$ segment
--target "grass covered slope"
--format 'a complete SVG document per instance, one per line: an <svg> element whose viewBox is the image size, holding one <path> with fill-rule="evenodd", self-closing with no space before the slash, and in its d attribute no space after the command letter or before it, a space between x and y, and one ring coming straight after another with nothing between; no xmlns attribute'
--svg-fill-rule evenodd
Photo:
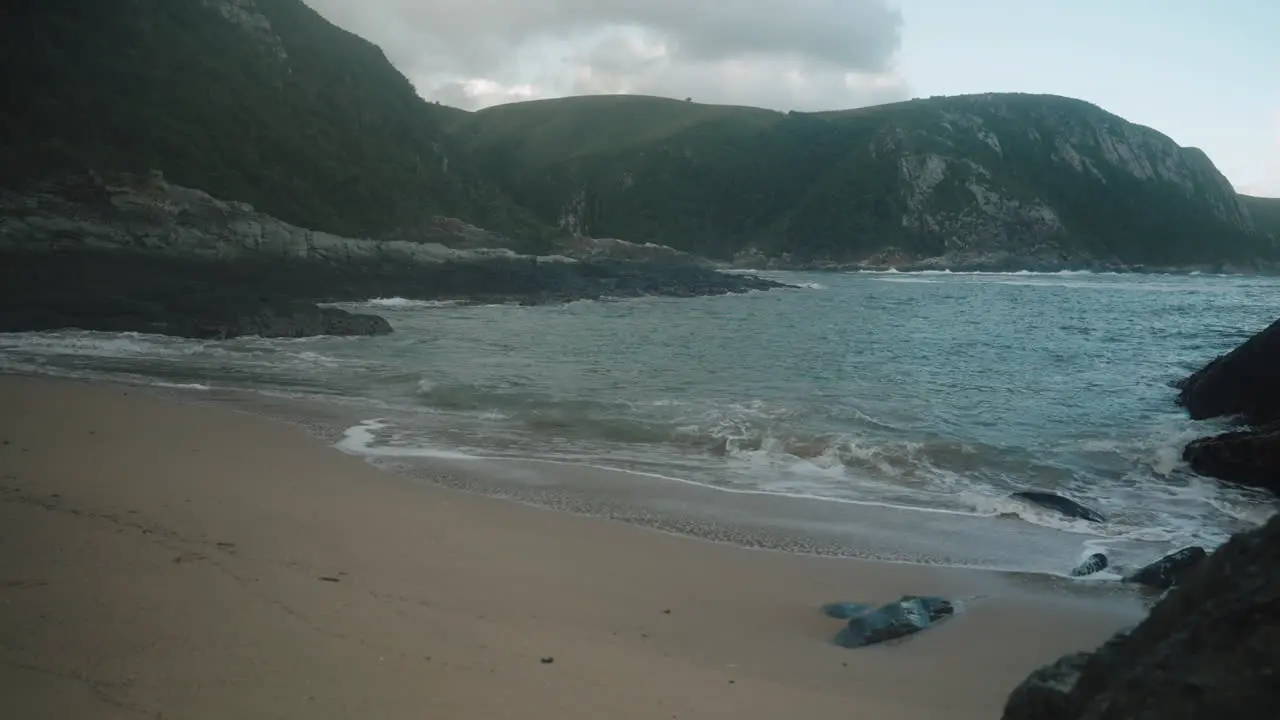
<svg viewBox="0 0 1280 720"><path fill-rule="evenodd" d="M450 136L471 154L478 170L544 221L593 235L657 242L722 258L749 251L807 259L859 260L875 255L915 258L1003 253L1031 258L1088 258L1129 263L1184 263L1251 260L1270 250L1231 187L1203 153L1081 101L1046 95L988 94L912 101L843 112L786 113L632 96L572 98L498 106L453 120Z"/></svg>
<svg viewBox="0 0 1280 720"><path fill-rule="evenodd" d="M0 5L0 56L5 113L0 113L0 185L16 186L86 168L103 173L161 171L170 182L242 202L295 225L351 237L434 238L432 218L448 215L518 239L522 250L550 251L552 239L572 234L656 243L715 258L781 257L795 261L901 263L933 258L942 266L999 262L1010 268L1123 264L1190 265L1277 259L1276 244L1256 225L1239 197L1205 155L1081 101L1044 95L992 94L920 100L841 112L793 113L638 96L579 97L511 104L472 113L425 102L376 46L327 22L300 0L48 0ZM1280 228L1273 204L1245 197L1262 227Z"/></svg>
<svg viewBox="0 0 1280 720"><path fill-rule="evenodd" d="M1242 195L1241 200L1250 213L1258 230L1271 236L1274 244L1280 245L1280 198L1259 197Z"/></svg>
<svg viewBox="0 0 1280 720"><path fill-rule="evenodd" d="M462 216L496 229L519 230L529 226L526 214L452 158L441 143L441 121L452 109L428 105L376 46L329 23L299 0L47 0L0 9L0 64L4 68L6 111L0 117L0 177L11 185L71 169L92 168L101 172L162 170L175 183L204 190L219 197L249 202L287 222L350 236L378 235L419 224L436 213Z"/></svg>

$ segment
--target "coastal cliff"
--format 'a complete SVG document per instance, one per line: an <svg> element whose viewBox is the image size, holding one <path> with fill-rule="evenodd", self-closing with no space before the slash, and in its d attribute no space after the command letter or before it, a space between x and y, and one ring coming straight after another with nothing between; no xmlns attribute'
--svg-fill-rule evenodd
<svg viewBox="0 0 1280 720"><path fill-rule="evenodd" d="M655 241L749 266L812 267L847 265L967 269L1099 269L1137 266L1270 268L1277 257L1275 241L1256 226L1249 209L1204 153L1082 101L1054 96L994 93L927 99L841 112L784 113L748 108L707 106L649 97L586 97L501 105L454 119L450 132L503 191L542 218L573 232Z"/></svg>
<svg viewBox="0 0 1280 720"><path fill-rule="evenodd" d="M161 172L175 184L246 204L296 227L310 228L321 245L332 237L506 248L524 255L574 254L691 263L701 256L744 267L870 267L978 269L1186 269L1269 272L1280 259L1272 202L1238 196L1204 153L1082 101L1053 96L995 93L926 99L839 112L798 113L633 96L582 97L509 104L471 113L424 100L376 46L329 23L300 0L102 0L27 4L8 11L0 25L0 54L14 95L28 99L0 118L0 185L24 192L33 184L89 170L104 174Z"/></svg>

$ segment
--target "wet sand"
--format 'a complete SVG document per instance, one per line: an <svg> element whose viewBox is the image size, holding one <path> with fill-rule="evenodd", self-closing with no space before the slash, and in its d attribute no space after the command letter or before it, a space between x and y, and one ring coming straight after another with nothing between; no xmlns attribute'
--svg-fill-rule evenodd
<svg viewBox="0 0 1280 720"><path fill-rule="evenodd" d="M996 573L749 550L453 490L373 468L310 437L301 428L223 408L178 402L129 387L0 375L0 716L18 718L255 717L504 718L996 718L1009 690L1031 669L1066 652L1092 647L1143 614L1139 600L1126 594L1070 594ZM898 644L850 651L829 642L841 625L816 609L832 600L888 601L906 592L970 598L962 615ZM472 469L441 463L454 479Z"/></svg>

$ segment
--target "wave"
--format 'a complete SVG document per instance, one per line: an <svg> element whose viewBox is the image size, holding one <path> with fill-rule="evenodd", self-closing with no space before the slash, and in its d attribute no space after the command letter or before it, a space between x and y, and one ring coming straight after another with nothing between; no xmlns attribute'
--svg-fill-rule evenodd
<svg viewBox="0 0 1280 720"><path fill-rule="evenodd" d="M460 305L459 301L443 300L417 300L395 296L387 297L372 298L359 303L350 303L354 305L364 305L372 307L404 309L417 308L455 307Z"/></svg>

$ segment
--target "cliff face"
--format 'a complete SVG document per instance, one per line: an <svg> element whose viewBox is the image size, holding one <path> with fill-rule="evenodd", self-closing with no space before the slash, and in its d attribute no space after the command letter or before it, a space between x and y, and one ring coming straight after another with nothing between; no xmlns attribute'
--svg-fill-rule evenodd
<svg viewBox="0 0 1280 720"><path fill-rule="evenodd" d="M1052 96L988 94L923 100L843 112L805 114L710 106L643 97L575 98L500 106L454 121L453 138L505 192L546 220L574 232L665 242L678 248L751 263L777 256L797 261L963 264L1060 265L1244 263L1276 254L1230 185L1200 150L1183 148L1152 129L1132 124L1085 102Z"/></svg>

